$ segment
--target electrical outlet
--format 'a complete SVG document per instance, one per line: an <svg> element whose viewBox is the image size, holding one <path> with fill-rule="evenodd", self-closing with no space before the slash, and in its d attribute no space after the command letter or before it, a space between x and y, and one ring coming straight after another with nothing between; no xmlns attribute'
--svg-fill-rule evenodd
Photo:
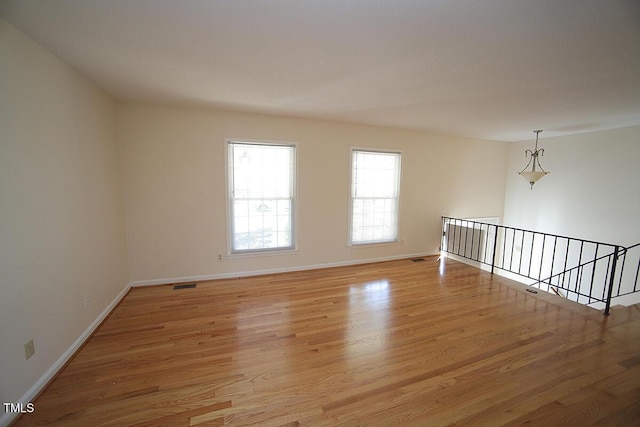
<svg viewBox="0 0 640 427"><path fill-rule="evenodd" d="M32 339L25 344L24 345L25 359L29 359L31 357L35 354L34 340Z"/></svg>
<svg viewBox="0 0 640 427"><path fill-rule="evenodd" d="M88 295L85 295L83 300L83 304L85 308L89 306L91 302L91 298L90 294L86 294Z"/></svg>
<svg viewBox="0 0 640 427"><path fill-rule="evenodd" d="M222 261L223 259L223 258L222 254L218 254L218 261Z"/></svg>

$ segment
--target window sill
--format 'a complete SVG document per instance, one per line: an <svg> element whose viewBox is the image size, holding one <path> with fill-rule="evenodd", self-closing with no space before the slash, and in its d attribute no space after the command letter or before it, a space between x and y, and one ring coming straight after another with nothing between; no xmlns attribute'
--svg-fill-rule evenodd
<svg viewBox="0 0 640 427"><path fill-rule="evenodd" d="M346 246L350 249L367 248L371 247L384 246L402 245L405 242L401 239L400 240L385 242L377 242L365 243L349 244Z"/></svg>
<svg viewBox="0 0 640 427"><path fill-rule="evenodd" d="M283 249L260 251L244 252L228 253L227 256L228 259L235 259L250 258L270 256L279 256L293 254L299 252L298 248L291 249Z"/></svg>

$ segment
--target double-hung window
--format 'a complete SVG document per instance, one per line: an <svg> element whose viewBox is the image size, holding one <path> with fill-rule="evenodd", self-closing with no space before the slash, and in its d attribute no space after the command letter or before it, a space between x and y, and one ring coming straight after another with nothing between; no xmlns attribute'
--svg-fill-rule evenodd
<svg viewBox="0 0 640 427"><path fill-rule="evenodd" d="M295 197L296 154L294 145L290 144L227 141L228 161L230 236L231 254L295 249L295 231L294 227Z"/></svg>
<svg viewBox="0 0 640 427"><path fill-rule="evenodd" d="M351 156L352 171L351 176L351 202L350 245L392 242L398 241L398 221L401 155L399 152L358 149L351 149Z"/></svg>

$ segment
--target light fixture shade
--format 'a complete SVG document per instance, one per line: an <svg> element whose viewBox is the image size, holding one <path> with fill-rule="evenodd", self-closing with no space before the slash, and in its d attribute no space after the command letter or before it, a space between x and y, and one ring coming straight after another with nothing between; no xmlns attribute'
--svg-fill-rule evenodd
<svg viewBox="0 0 640 427"><path fill-rule="evenodd" d="M536 137L535 149L533 151L529 149L525 150L525 156L529 156L530 160L525 167L519 174L530 184L532 189L534 184L548 173L542 167L539 162L539 158L537 157L544 155L544 149L538 149L538 140L539 134L543 130L534 130ZM531 165L531 170L526 172L526 169ZM535 170L537 166L539 170Z"/></svg>
<svg viewBox="0 0 640 427"><path fill-rule="evenodd" d="M526 172L522 171L524 172L520 172L520 174L525 180L531 184L531 186L548 173L549 172L539 171L530 171Z"/></svg>

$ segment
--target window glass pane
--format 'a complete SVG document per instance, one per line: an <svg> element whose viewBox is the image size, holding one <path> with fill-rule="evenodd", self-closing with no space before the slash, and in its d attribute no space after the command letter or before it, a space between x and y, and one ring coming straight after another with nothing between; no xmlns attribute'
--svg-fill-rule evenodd
<svg viewBox="0 0 640 427"><path fill-rule="evenodd" d="M234 247L239 250L248 250L249 248L249 233L236 233L234 236Z"/></svg>
<svg viewBox="0 0 640 427"><path fill-rule="evenodd" d="M367 243L397 241L397 212L399 189L400 163L400 153L354 150L352 156L352 205L351 228L351 243Z"/></svg>
<svg viewBox="0 0 640 427"><path fill-rule="evenodd" d="M232 201L231 229L232 252L252 250L285 248L289 249L293 248L292 214L295 168L295 148L291 146L253 143L229 143L230 194Z"/></svg>
<svg viewBox="0 0 640 427"><path fill-rule="evenodd" d="M399 153L387 153L355 151L353 157L353 184L352 193L354 197L397 197L398 187Z"/></svg>

